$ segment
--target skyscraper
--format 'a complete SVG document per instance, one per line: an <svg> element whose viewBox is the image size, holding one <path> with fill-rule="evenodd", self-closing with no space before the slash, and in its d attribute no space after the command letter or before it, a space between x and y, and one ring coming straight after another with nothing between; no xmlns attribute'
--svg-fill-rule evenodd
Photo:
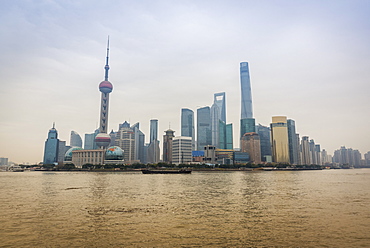
<svg viewBox="0 0 370 248"><path fill-rule="evenodd" d="M58 162L58 154L59 144L58 133L56 129L55 128L55 124L53 124L53 126L49 131L47 140L45 141L44 156L43 163L46 164L52 164Z"/></svg>
<svg viewBox="0 0 370 248"><path fill-rule="evenodd" d="M145 155L144 154L145 135L144 134L140 129L140 127L139 123L136 123L130 127L133 131L135 136L135 160L138 160L143 163Z"/></svg>
<svg viewBox="0 0 370 248"><path fill-rule="evenodd" d="M250 160L251 162L256 163L260 163L261 161L260 142L260 138L258 134L254 132L250 132L252 133L245 133L241 139L241 152L244 152L249 154Z"/></svg>
<svg viewBox="0 0 370 248"><path fill-rule="evenodd" d="M211 119L212 141L212 145L218 147L216 148L221 148L225 146L226 140L225 141L226 135L226 105L225 92L220 92L222 93L215 93L214 96L214 102L211 108ZM222 128L221 130L220 128L220 123Z"/></svg>
<svg viewBox="0 0 370 248"><path fill-rule="evenodd" d="M255 119L253 118L252 101L251 89L250 78L248 63L249 62L241 62L240 65L240 72L241 94L241 108L240 131L240 138L242 138L243 137L245 133L256 132L255 127Z"/></svg>
<svg viewBox="0 0 370 248"><path fill-rule="evenodd" d="M175 131L168 129L169 130L165 131L165 135L163 135L163 162L167 163L172 164L173 158L172 160L172 156L173 138L175 137L174 134Z"/></svg>
<svg viewBox="0 0 370 248"><path fill-rule="evenodd" d="M158 163L160 159L160 151L158 137L158 120L154 119L150 120L150 142L147 151L147 162L150 163Z"/></svg>
<svg viewBox="0 0 370 248"><path fill-rule="evenodd" d="M255 127L255 119L253 118L245 118L240 120L240 137L244 137L243 136L245 133L256 132Z"/></svg>
<svg viewBox="0 0 370 248"><path fill-rule="evenodd" d="M248 66L248 62L241 62L240 65L240 72L241 92L241 119L252 118L253 118L252 103L251 89L250 78L249 70Z"/></svg>
<svg viewBox="0 0 370 248"><path fill-rule="evenodd" d="M197 109L197 150L203 150L204 146L211 145L212 143L212 139L211 120L210 109L209 106Z"/></svg>
<svg viewBox="0 0 370 248"><path fill-rule="evenodd" d="M194 119L194 112L191 110L186 108L182 108L181 111L181 136L190 137L192 138L192 150L195 150L195 138Z"/></svg>
<svg viewBox="0 0 370 248"><path fill-rule="evenodd" d="M95 138L99 133L99 129L96 129L94 133L86 134L85 135L84 144L84 148L85 150L89 150L96 149L97 147L96 143L95 142Z"/></svg>
<svg viewBox="0 0 370 248"><path fill-rule="evenodd" d="M271 145L271 132L269 127L259 124L256 128L256 130L260 138L260 145L261 157L261 161L263 161L267 162L271 161L272 154Z"/></svg>
<svg viewBox="0 0 370 248"><path fill-rule="evenodd" d="M288 134L287 123L287 117L283 116L273 116L272 119L271 128L272 150L273 157L273 161L279 163L290 163L289 150Z"/></svg>
<svg viewBox="0 0 370 248"><path fill-rule="evenodd" d="M154 119L153 119L151 120L150 121L150 144L153 141L158 140L158 120Z"/></svg>
<svg viewBox="0 0 370 248"><path fill-rule="evenodd" d="M295 125L295 121L291 119L288 119L287 121L288 135L289 147L290 163L295 165L298 164L299 150L299 145L297 142L297 137Z"/></svg>
<svg viewBox="0 0 370 248"><path fill-rule="evenodd" d="M234 124L230 123L226 125L226 136L225 141L226 139L226 144L225 149L232 149L234 148L233 143L233 125Z"/></svg>
<svg viewBox="0 0 370 248"><path fill-rule="evenodd" d="M73 147L81 147L82 149L82 140L80 135L75 131L71 131L70 140L70 146Z"/></svg>
<svg viewBox="0 0 370 248"><path fill-rule="evenodd" d="M214 104L218 106L219 114L219 119L226 123L226 99L225 92L221 92L219 93L215 93L214 96Z"/></svg>
<svg viewBox="0 0 370 248"><path fill-rule="evenodd" d="M311 163L310 149L309 144L309 137L307 136L303 136L301 142L301 163L304 165L310 165Z"/></svg>
<svg viewBox="0 0 370 248"><path fill-rule="evenodd" d="M110 143L110 137L107 133L108 123L109 98L109 96L110 92L111 93L113 89L113 85L108 81L108 72L110 68L109 65L109 39L108 37L107 49L106 64L104 68L105 70L105 79L99 85L99 89L101 93L101 104L100 121L99 134L96 136L95 141L98 147L107 147Z"/></svg>
<svg viewBox="0 0 370 248"><path fill-rule="evenodd" d="M135 159L135 135L134 131L130 128L130 124L129 123L125 121L120 127L116 135L115 141L115 145L120 147L124 152L123 157L124 161L128 163L132 163Z"/></svg>

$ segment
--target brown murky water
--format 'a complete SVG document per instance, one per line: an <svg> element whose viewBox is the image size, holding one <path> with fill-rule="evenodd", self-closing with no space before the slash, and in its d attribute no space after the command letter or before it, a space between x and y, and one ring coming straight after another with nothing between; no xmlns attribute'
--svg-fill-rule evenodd
<svg viewBox="0 0 370 248"><path fill-rule="evenodd" d="M370 168L350 170L304 171L296 172L194 172L190 175L144 175L139 173L29 172L18 173L6 172L0 173L0 247L370 247Z"/></svg>

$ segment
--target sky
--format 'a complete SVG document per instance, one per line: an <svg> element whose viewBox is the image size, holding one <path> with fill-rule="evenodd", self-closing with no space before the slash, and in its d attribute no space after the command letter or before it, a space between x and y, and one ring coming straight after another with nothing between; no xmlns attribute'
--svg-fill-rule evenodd
<svg viewBox="0 0 370 248"><path fill-rule="evenodd" d="M240 96L239 64L244 61L249 62L254 117L257 123L268 126L273 116L283 115L295 120L297 132L302 136L308 136L331 154L342 146L359 150L363 154L370 151L370 1L362 0L335 1L265 0L258 1L240 0L198 1L142 0L134 1L116 0L106 1L84 0L13 0L0 2L0 74L2 78L0 85L0 156L17 163L37 163L42 161L45 141L49 130L55 121L59 139L69 142L71 130L77 131L83 139L85 133L91 133L98 127L100 111L100 93L98 87L104 76L107 37L110 36L110 63L109 79L114 88L110 96L109 119L108 129L116 131L120 123L127 121L131 124L138 122L148 141L150 119L159 119L158 135L162 143L163 132L169 128L174 129L176 137L181 135L180 124L181 108L190 108L196 113L196 108L213 105L213 93L226 92L227 123L234 123L234 146L239 148Z"/></svg>

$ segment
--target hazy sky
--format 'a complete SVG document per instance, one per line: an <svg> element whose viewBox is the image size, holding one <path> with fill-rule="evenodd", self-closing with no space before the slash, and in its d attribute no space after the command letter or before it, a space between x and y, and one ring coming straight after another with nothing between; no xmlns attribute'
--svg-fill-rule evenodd
<svg viewBox="0 0 370 248"><path fill-rule="evenodd" d="M180 136L180 120L181 108L196 109L203 106L212 106L214 93L226 91L227 122L234 125L234 146L239 147L240 91L239 62L249 61L254 115L258 124L269 125L273 115L284 115L296 121L297 132L302 136L306 135L313 139L331 154L342 145L358 150L363 154L370 150L370 0L298 1L249 1L245 0L211 1L160 1L30 0L0 1L0 65L1 79L0 157L8 157L12 162L42 162L45 141L54 121L61 140L69 142L71 130L76 130L84 139L84 134L93 132L98 126L100 111L100 93L97 86L104 78L104 70L107 36L110 35L110 79L114 88L110 96L109 130L118 130L118 124L127 121L133 124L138 122L148 141L150 119L157 118L159 122L158 134L161 141L165 130L170 126Z"/></svg>

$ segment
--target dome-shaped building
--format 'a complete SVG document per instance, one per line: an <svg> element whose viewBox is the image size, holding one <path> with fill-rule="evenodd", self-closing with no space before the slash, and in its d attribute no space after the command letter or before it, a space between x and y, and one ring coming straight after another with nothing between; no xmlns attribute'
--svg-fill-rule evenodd
<svg viewBox="0 0 370 248"><path fill-rule="evenodd" d="M65 154L64 161L72 161L72 152L75 150L84 150L80 147L71 147Z"/></svg>
<svg viewBox="0 0 370 248"><path fill-rule="evenodd" d="M123 156L124 152L120 147L116 146L112 146L106 149L105 157L105 160L123 160Z"/></svg>

